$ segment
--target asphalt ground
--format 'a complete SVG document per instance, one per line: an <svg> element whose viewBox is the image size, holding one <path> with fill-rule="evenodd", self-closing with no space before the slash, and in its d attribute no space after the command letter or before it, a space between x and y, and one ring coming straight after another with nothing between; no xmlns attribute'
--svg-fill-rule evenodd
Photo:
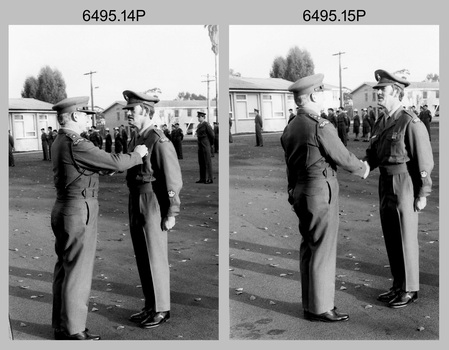
<svg viewBox="0 0 449 350"><path fill-rule="evenodd" d="M180 161L184 184L181 194L181 212L176 221L176 226L169 233L169 256L171 276L171 319L159 327L149 330L142 329L128 320L129 316L143 308L143 296L137 271L128 224L128 192L125 182L125 173L100 178L98 240L87 324L91 332L102 336L102 340L218 340L218 154L213 158L214 184L195 184L199 177L196 141L188 140L183 145L184 159ZM54 238L50 224L50 216L55 197L51 162L43 161L41 152L15 154L16 167L9 167L9 317L13 340L53 340L53 331L51 325L52 295L52 278L56 256L54 250Z"/></svg>
<svg viewBox="0 0 449 350"><path fill-rule="evenodd" d="M439 140L439 123L433 123L431 132L435 167L432 173L433 191L424 210L419 217L420 271L420 289L418 301L402 309L392 309L376 300L377 295L389 289L392 283L379 217L377 188L379 173L376 168L365 181L342 170L338 171L340 190L340 218L335 283L335 305L340 311L349 313L350 321L333 324L308 321L304 319L301 300L299 264L299 253L300 237L297 218L287 201L286 169L280 139L281 134L264 134L264 147L255 147L255 135L234 136L234 143L230 144L230 218L229 222L230 238L229 294L230 298L230 340L438 340L440 336L439 329ZM348 149L360 158L364 156L368 143L354 141L352 130L349 134Z"/></svg>

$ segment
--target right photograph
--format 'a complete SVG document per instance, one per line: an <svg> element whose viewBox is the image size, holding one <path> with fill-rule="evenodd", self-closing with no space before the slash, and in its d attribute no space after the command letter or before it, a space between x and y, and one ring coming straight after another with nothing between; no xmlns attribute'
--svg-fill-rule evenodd
<svg viewBox="0 0 449 350"><path fill-rule="evenodd" d="M312 25L306 26L238 25L229 27L229 230L229 256L230 340L439 340L439 129L439 25Z"/></svg>

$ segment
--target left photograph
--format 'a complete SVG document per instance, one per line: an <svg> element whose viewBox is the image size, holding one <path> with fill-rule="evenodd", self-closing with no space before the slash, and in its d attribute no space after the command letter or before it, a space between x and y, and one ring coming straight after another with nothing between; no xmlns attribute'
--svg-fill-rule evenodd
<svg viewBox="0 0 449 350"><path fill-rule="evenodd" d="M218 340L218 182L218 25L160 26L46 26L9 25L9 101L8 120L9 152L9 293L8 314L11 340Z"/></svg>

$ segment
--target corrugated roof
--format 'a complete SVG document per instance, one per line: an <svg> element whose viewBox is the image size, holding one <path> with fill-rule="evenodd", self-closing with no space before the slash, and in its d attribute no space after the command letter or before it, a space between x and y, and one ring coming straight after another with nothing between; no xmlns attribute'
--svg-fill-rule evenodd
<svg viewBox="0 0 449 350"><path fill-rule="evenodd" d="M288 88L293 82L284 79L278 78L255 78L237 77L229 76L229 89L244 90L288 90Z"/></svg>
<svg viewBox="0 0 449 350"><path fill-rule="evenodd" d="M32 98L10 98L9 101L9 109L12 110L47 110L45 111L52 110L52 108L53 104L45 102Z"/></svg>

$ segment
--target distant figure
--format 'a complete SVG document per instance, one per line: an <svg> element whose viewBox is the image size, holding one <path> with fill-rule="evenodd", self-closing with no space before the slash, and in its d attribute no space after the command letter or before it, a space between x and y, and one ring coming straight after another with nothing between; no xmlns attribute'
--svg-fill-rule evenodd
<svg viewBox="0 0 449 350"><path fill-rule="evenodd" d="M289 124L291 120L296 116L293 112L293 109L289 109L289 117L288 122Z"/></svg>
<svg viewBox="0 0 449 350"><path fill-rule="evenodd" d="M254 121L255 121L255 125L256 141L256 146L259 147L263 147L263 139L262 135L263 125L263 121L258 109L254 109L254 111L256 114Z"/></svg>
<svg viewBox="0 0 449 350"><path fill-rule="evenodd" d="M179 123L176 123L173 125L173 129L171 133L171 140L173 144L177 154L178 159L183 159L182 144L182 143L184 136L182 129L179 127Z"/></svg>
<svg viewBox="0 0 449 350"><path fill-rule="evenodd" d="M110 133L110 129L108 128L106 128L105 145L105 151L109 153L112 153L112 137Z"/></svg>
<svg viewBox="0 0 449 350"><path fill-rule="evenodd" d="M15 165L14 157L13 153L14 149L14 139L10 132L10 130L8 130L9 142L9 165L10 167L14 167Z"/></svg>
<svg viewBox="0 0 449 350"><path fill-rule="evenodd" d="M114 141L114 149L116 154L122 153L123 149L123 146L122 137L118 127L115 128Z"/></svg>
<svg viewBox="0 0 449 350"><path fill-rule="evenodd" d="M198 119L198 123L196 131L198 146L198 159L200 174L200 179L195 183L202 183L209 184L213 183L212 167L211 154L211 143L212 145L214 140L214 136L213 129L205 119L206 115L204 112L197 111L197 115Z"/></svg>
<svg viewBox="0 0 449 350"><path fill-rule="evenodd" d="M362 111L362 132L363 142L369 142L369 140L371 132L371 126L368 113L366 108L363 108Z"/></svg>
<svg viewBox="0 0 449 350"><path fill-rule="evenodd" d="M361 122L360 117L358 114L358 110L356 109L354 109L353 126L353 131L355 135L355 137L354 141L359 141L358 134L359 136Z"/></svg>
<svg viewBox="0 0 449 350"><path fill-rule="evenodd" d="M44 128L42 128L41 131L41 142L43 154L43 161L45 161L49 160L48 147L48 142L47 135Z"/></svg>
<svg viewBox="0 0 449 350"><path fill-rule="evenodd" d="M422 111L419 115L419 119L422 121L425 126L427 130L429 135L429 139L431 139L430 128L430 124L432 120L432 116L430 111L428 110L428 106L426 105L421 106L423 107Z"/></svg>
<svg viewBox="0 0 449 350"><path fill-rule="evenodd" d="M349 126L349 121L345 113L344 114L344 109L345 108L341 107L339 109L339 113L337 117L337 127L338 135L340 139L345 146L347 146L347 130Z"/></svg>
<svg viewBox="0 0 449 350"><path fill-rule="evenodd" d="M121 125L120 127L121 139L123 148L123 152L124 154L128 153L128 135L124 126L125 125Z"/></svg>
<svg viewBox="0 0 449 350"><path fill-rule="evenodd" d="M53 143L54 139L52 128L50 125L48 128L47 139L49 154L49 159L47 160L51 160L51 147Z"/></svg>
<svg viewBox="0 0 449 350"><path fill-rule="evenodd" d="M166 137L170 140L171 140L171 136L170 131L168 128L167 124L163 124L162 129L163 132L165 136Z"/></svg>
<svg viewBox="0 0 449 350"><path fill-rule="evenodd" d="M232 119L233 118L229 117L229 143L233 143L233 139L231 129L233 124Z"/></svg>
<svg viewBox="0 0 449 350"><path fill-rule="evenodd" d="M337 121L336 117L334 113L334 109L332 108L328 108L328 114L327 118L329 122L330 121L335 128L337 128Z"/></svg>

